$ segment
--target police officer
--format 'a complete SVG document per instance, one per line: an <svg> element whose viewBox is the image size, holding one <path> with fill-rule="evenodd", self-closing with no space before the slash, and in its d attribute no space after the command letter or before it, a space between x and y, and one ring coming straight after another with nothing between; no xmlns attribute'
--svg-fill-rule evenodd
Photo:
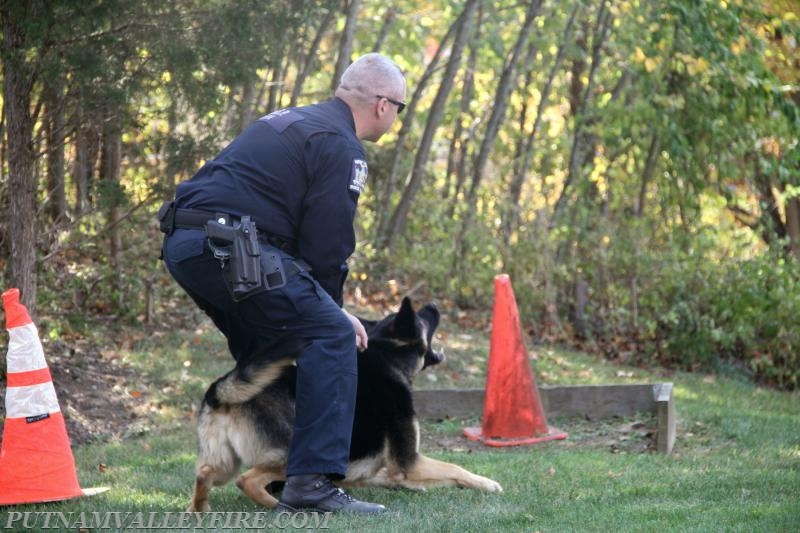
<svg viewBox="0 0 800 533"><path fill-rule="evenodd" d="M357 385L357 348L367 347L368 335L358 319L343 309L343 285L348 273L347 260L356 246L353 223L358 200L369 174L362 140L377 141L389 128L405 106L406 81L398 66L382 54L372 53L360 57L346 69L332 100L314 105L279 110L258 119L191 178L177 187L175 201L159 215L166 235L162 255L171 274L225 335L233 358L240 360L281 335L294 335L309 343L297 360L296 416L287 465L287 480L279 504L281 508L378 513L386 509L381 505L358 501L331 483L346 475ZM257 228L262 256L271 254L283 268L282 276L246 297L234 299L221 270L221 258L214 254L203 226L210 220L233 227L248 216Z"/></svg>

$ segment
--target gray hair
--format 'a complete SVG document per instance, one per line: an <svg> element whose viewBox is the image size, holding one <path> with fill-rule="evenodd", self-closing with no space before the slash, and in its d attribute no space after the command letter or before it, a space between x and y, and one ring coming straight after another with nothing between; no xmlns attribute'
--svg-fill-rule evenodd
<svg viewBox="0 0 800 533"><path fill-rule="evenodd" d="M343 73L338 87L336 91L337 96L343 92L349 94L360 93L360 100L365 102L377 95L391 96L405 90L405 78L399 67L390 58L378 53L368 53L355 60Z"/></svg>

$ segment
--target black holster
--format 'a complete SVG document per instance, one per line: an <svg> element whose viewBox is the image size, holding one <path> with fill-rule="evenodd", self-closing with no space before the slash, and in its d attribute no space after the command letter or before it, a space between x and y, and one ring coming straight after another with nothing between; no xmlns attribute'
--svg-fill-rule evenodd
<svg viewBox="0 0 800 533"><path fill-rule="evenodd" d="M209 245L215 257L220 260L223 276L233 301L240 301L263 290L275 289L287 284L281 257L276 253L262 253L255 224L245 215L240 221L232 226L222 224L214 220L209 220L206 224L206 232Z"/></svg>

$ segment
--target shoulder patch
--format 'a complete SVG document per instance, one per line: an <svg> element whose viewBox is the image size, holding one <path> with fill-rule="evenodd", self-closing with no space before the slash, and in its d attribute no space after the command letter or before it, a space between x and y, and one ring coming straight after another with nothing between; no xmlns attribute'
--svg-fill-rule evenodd
<svg viewBox="0 0 800 533"><path fill-rule="evenodd" d="M287 129L292 123L302 120L304 118L301 114L291 109L281 109L273 112L260 118L258 121L265 122L271 126L279 133L281 133Z"/></svg>
<svg viewBox="0 0 800 533"><path fill-rule="evenodd" d="M350 181L349 189L359 194L364 191L368 175L368 167L366 161L359 159L353 159L353 169L351 183Z"/></svg>

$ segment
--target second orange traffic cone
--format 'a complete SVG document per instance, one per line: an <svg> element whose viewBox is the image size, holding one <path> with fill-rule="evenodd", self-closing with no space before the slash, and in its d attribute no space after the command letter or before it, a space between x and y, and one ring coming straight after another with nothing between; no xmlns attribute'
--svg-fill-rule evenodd
<svg viewBox="0 0 800 533"><path fill-rule="evenodd" d="M508 275L502 274L495 277L495 298L482 427L465 428L464 433L469 439L479 441L490 446L513 446L565 439L567 434L549 427L541 403L522 336L517 306Z"/></svg>
<svg viewBox="0 0 800 533"><path fill-rule="evenodd" d="M19 289L11 289L2 293L9 336L7 367L6 409L2 445L0 452L0 505L55 501L84 495L78 483L74 460L64 421L36 327L32 322L25 306L19 302Z"/></svg>

